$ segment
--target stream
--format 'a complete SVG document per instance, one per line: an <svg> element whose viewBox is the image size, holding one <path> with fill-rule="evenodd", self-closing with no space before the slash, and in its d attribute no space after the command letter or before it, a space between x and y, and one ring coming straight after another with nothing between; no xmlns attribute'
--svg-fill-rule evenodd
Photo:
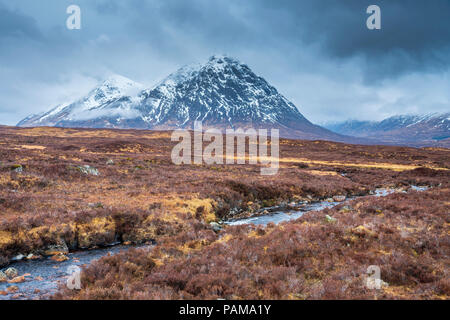
<svg viewBox="0 0 450 320"><path fill-rule="evenodd" d="M331 208L335 206L346 202L352 200L359 198L355 196L346 198L345 201L338 202L336 201L329 201L325 200L317 202L306 204L300 210L294 211L295 210L287 211L276 211L266 215L262 215L253 217L234 220L231 220L224 223L227 225L242 225L247 224L264 225L264 226L270 223L278 224L282 222L298 219L303 215L308 212L315 211L320 211L327 208ZM392 188L379 188L374 191L374 194L368 196L383 197L396 192L396 190ZM424 186L415 186L410 186L411 190L418 191L425 191L430 187ZM408 191L401 191L405 193Z"/></svg>
<svg viewBox="0 0 450 320"><path fill-rule="evenodd" d="M69 260L62 262L54 261L48 258L38 260L22 261L15 262L8 266L16 269L19 276L26 275L26 281L19 283L14 283L0 282L0 292L5 292L5 295L0 294L0 300L23 299L47 299L57 291L59 284L64 284L72 273L74 267L80 267L85 266L98 259L109 254L115 254L131 248L144 248L151 249L154 245L129 246L118 245L107 248L96 249L67 253ZM294 211L277 211L270 214L230 221L225 222L226 225L241 225L245 224L266 225L271 222L277 224L286 221L297 219L307 212L314 211L318 211L341 204L360 197L349 197L344 201L340 202L332 201L322 201L306 204L300 210ZM375 190L372 196L381 197L394 193L397 190L389 188L380 188ZM426 191L429 187L410 186L411 190L420 191ZM7 289L12 286L16 286L18 291L10 292ZM1 271L6 271L6 267Z"/></svg>
<svg viewBox="0 0 450 320"><path fill-rule="evenodd" d="M8 283L0 283L0 291L6 291L9 286L18 286L18 291L4 295L0 295L0 300L21 299L31 300L32 299L47 299L56 292L60 283L66 283L68 278L72 274L74 266L79 267L85 266L98 259L109 254L116 254L122 251L132 248L150 248L154 245L128 246L118 245L107 248L96 249L67 253L68 260L63 262L59 262L46 258L38 260L22 261L13 263L6 267L3 271L10 267L14 268L18 271L18 275L31 274L27 276L25 282L12 284Z"/></svg>

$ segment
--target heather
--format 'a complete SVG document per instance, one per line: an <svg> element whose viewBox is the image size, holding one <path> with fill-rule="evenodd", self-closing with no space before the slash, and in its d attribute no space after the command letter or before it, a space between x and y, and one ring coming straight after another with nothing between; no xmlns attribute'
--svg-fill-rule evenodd
<svg viewBox="0 0 450 320"><path fill-rule="evenodd" d="M448 298L448 271L449 149L351 145L331 142L280 139L280 169L276 176L260 176L260 165L174 165L169 155L175 143L170 141L170 133L133 130L110 130L0 127L0 265L5 265L18 254L44 255L48 248L64 244L72 251L106 246L117 243L129 244L157 243L151 251L132 249L125 253L101 259L83 271L83 289L79 292L62 291L58 298L129 299L152 298L182 299L249 298L284 299L369 298ZM323 200L337 195L360 196L348 205L305 215L297 221L264 228L251 226L227 227L215 232L210 223L232 218L249 216L263 208L295 202ZM380 265L383 280L390 285L381 291L366 290L362 284L367 265ZM384 198L369 197L369 193L379 187L391 187L407 191L410 185L431 186L427 192L397 193ZM337 219L328 221L326 215Z"/></svg>
<svg viewBox="0 0 450 320"><path fill-rule="evenodd" d="M64 289L54 298L99 299L340 299L448 299L450 292L448 273L450 245L448 234L448 201L450 191L448 187L424 193L392 194L385 199L369 197L319 213L309 213L294 222L260 228L252 226L229 227L218 234L197 224L192 232L167 238L151 251L135 250L104 258L88 267L83 274L83 289L77 292ZM380 265L382 280L387 284L380 290L369 290L364 286L366 270L369 265ZM329 222L325 215L333 217L335 221Z"/></svg>

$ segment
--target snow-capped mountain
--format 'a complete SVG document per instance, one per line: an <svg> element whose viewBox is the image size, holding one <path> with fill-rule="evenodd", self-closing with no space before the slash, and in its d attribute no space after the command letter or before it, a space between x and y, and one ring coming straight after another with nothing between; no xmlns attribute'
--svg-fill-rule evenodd
<svg viewBox="0 0 450 320"><path fill-rule="evenodd" d="M120 123L120 119L139 116L133 106L137 102L136 95L143 89L142 85L129 79L119 75L113 75L103 82L84 97L74 102L64 103L59 105L47 112L27 117L18 123L18 126L66 126L65 124L75 123L87 121L93 121L108 118L116 118ZM104 122L105 127L115 127ZM101 122L97 124L101 127Z"/></svg>
<svg viewBox="0 0 450 320"><path fill-rule="evenodd" d="M423 115L399 115L387 118L379 122L371 121L363 121L351 120L339 123L332 123L324 126L328 129L344 135L376 139L380 141L410 144L417 145L437 145L446 140L450 140L450 112L445 113L434 113Z"/></svg>
<svg viewBox="0 0 450 320"><path fill-rule="evenodd" d="M296 107L280 94L262 78L254 74L247 65L242 64L232 58L212 56L206 64L184 67L168 77L161 83L154 88L143 92L141 105L143 113L147 115L146 120L154 126L163 125L167 123L173 123L181 127L191 127L194 120L202 120L203 124L234 127L244 124L267 124L294 125L299 123L311 124L301 114Z"/></svg>
<svg viewBox="0 0 450 320"><path fill-rule="evenodd" d="M187 66L180 69L152 88L139 91L140 85L128 79L117 76L104 82L85 97L73 103L61 105L45 113L28 117L20 122L18 126L51 126L70 127L155 129L192 128L194 121L201 120L204 127L229 128L279 128L280 136L311 139L329 139L345 141L343 137L311 123L299 112L297 108L261 77L257 76L248 66L231 57L223 56L212 56L206 63Z"/></svg>

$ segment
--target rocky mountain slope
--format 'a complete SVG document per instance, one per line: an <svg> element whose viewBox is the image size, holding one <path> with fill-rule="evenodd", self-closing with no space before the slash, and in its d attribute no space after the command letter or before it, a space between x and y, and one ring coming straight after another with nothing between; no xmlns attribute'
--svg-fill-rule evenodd
<svg viewBox="0 0 450 320"><path fill-rule="evenodd" d="M141 90L141 85L119 75L107 80L83 98L75 102L60 105L45 113L30 116L19 122L18 126L50 126L67 127L160 129L192 128L195 120L203 121L203 127L230 128L276 128L280 130L280 135L284 137L310 139L322 139L351 142L355 139L344 137L311 123L299 112L297 108L264 79L258 76L246 65L233 58L222 56L212 56L206 63L187 66L180 69L152 88Z"/></svg>
<svg viewBox="0 0 450 320"><path fill-rule="evenodd" d="M70 124L85 123L84 127L120 127L122 119L137 117L139 116L133 105L138 102L136 95L143 89L142 85L124 77L119 75L113 75L91 91L84 97L74 102L60 104L49 111L40 114L28 116L16 125L25 127L44 126L70 126ZM109 123L107 119L111 120L114 119L113 123Z"/></svg>

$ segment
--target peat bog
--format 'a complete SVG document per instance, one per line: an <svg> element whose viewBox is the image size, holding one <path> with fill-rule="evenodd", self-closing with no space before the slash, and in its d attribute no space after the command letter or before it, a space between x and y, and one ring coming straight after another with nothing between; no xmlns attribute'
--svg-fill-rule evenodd
<svg viewBox="0 0 450 320"><path fill-rule="evenodd" d="M450 288L448 273L449 255L450 162L448 149L353 145L322 141L280 140L280 169L276 176L261 176L259 165L173 165L170 156L174 142L170 142L170 132L151 131L0 127L0 263L4 271L13 260L48 256L62 261L71 258L69 252L106 247L114 244L133 245L157 242L153 250L135 249L104 257L82 268L82 290L73 291L63 287L52 297L58 299L402 299L448 299ZM356 198L318 212L307 212L297 220L264 226L249 225L227 226L223 221L248 217L274 206L286 207L293 203L309 204L332 198ZM364 284L367 268L370 264L379 266L384 284L380 290L369 290ZM384 197L369 196L376 188L392 188L398 191ZM421 192L410 189L411 185L433 187ZM8 297L19 296L21 291L1 292Z"/></svg>

